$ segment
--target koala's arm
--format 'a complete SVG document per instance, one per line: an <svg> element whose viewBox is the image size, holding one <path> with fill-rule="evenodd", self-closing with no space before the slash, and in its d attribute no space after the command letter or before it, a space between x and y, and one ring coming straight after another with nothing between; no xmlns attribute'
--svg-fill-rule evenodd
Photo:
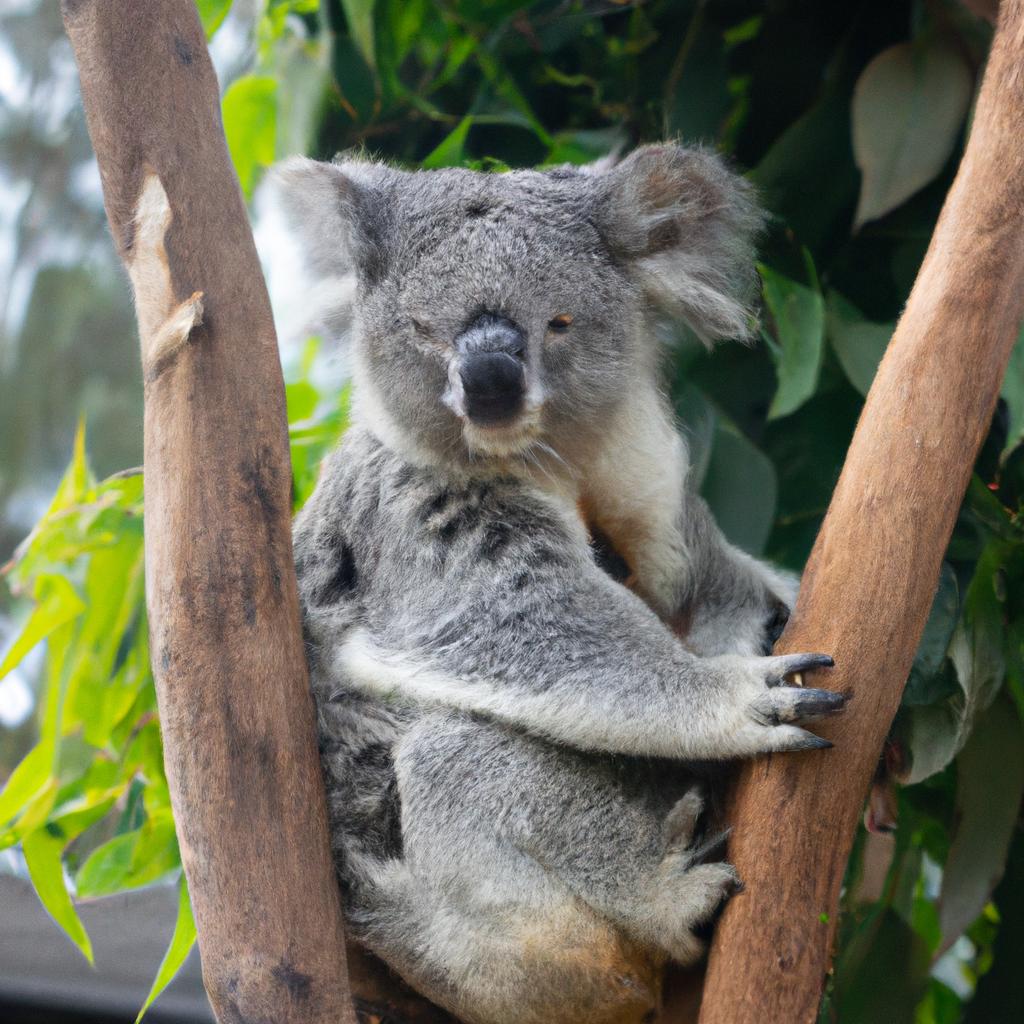
<svg viewBox="0 0 1024 1024"><path fill-rule="evenodd" d="M589 517L627 562L632 574L631 585L664 620L685 637L687 648L703 656L768 653L784 625L796 597L798 580L734 548L723 536L703 499L691 491L688 451L663 400L654 389L641 383L608 433L608 441L588 473L584 502Z"/></svg>
<svg viewBox="0 0 1024 1024"><path fill-rule="evenodd" d="M607 577L594 563L584 539L552 517L525 515L521 508L492 510L493 519L476 519L455 507L447 508L431 541L418 540L411 529L404 534L404 550L416 552L416 561L377 573L377 591L365 599L363 623L333 641L328 628L317 628L318 660L337 684L388 699L445 706L484 716L579 749L684 759L716 759L829 745L796 725L839 709L845 701L841 694L784 685L785 675L831 664L829 657L814 654L767 658L728 655L703 660L685 649L642 601Z"/></svg>

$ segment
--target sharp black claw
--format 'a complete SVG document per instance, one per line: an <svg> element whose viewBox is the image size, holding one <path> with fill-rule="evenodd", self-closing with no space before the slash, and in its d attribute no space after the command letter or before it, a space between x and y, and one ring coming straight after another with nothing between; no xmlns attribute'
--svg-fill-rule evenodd
<svg viewBox="0 0 1024 1024"><path fill-rule="evenodd" d="M814 734L808 733L805 739L797 749L826 749L831 748L835 745L831 741L823 737Z"/></svg>
<svg viewBox="0 0 1024 1024"><path fill-rule="evenodd" d="M818 653L794 656L792 660L792 667L787 670L789 672L799 672L808 671L817 668L828 668L834 666L834 660L830 655Z"/></svg>
<svg viewBox="0 0 1024 1024"><path fill-rule="evenodd" d="M794 711L798 717L832 714L842 710L848 699L846 694L840 692L817 689L805 689L794 705Z"/></svg>

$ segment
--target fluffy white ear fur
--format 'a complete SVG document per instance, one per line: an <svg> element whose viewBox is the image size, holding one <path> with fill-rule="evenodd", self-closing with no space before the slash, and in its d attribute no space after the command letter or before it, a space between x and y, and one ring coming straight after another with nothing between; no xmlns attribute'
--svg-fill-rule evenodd
<svg viewBox="0 0 1024 1024"><path fill-rule="evenodd" d="M710 152L671 145L644 146L602 175L599 220L609 244L630 265L635 277L654 303L673 315L681 317L706 344L723 338L746 339L751 335L754 322L752 300L755 293L754 242L763 222L750 185Z"/></svg>
<svg viewBox="0 0 1024 1024"><path fill-rule="evenodd" d="M270 174L271 195L291 231L309 278L305 285L305 326L335 339L344 339L352 327L358 281L375 281L385 268L388 208L379 188L388 172L385 166L361 160L329 163L293 156L275 167Z"/></svg>

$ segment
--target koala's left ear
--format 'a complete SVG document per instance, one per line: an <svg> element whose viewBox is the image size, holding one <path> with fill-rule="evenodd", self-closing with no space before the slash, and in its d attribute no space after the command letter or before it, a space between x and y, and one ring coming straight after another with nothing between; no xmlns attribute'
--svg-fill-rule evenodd
<svg viewBox="0 0 1024 1024"><path fill-rule="evenodd" d="M273 188L302 246L307 265L317 276L341 278L354 274L367 283L374 284L383 274L387 260L387 242L390 211L383 188L391 171L384 165L360 159L331 164L301 157L293 157L276 166L272 172Z"/></svg>
<svg viewBox="0 0 1024 1024"><path fill-rule="evenodd" d="M667 144L641 147L615 167L595 177L598 194L598 224L611 251L626 264L653 301L684 319L701 339L708 342L724 338L746 339L750 334L753 319L751 303L755 290L754 240L764 221L748 184L711 152Z"/></svg>

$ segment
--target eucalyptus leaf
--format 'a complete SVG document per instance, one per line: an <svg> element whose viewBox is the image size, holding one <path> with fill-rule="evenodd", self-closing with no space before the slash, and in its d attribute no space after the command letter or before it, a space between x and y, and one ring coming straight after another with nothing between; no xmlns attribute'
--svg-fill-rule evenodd
<svg viewBox="0 0 1024 1024"><path fill-rule="evenodd" d="M1000 394L1005 401L1009 412L1009 421L1007 427L1007 438L1003 454L1008 454L1012 449L1024 441L1024 330L1022 330L1012 351Z"/></svg>
<svg viewBox="0 0 1024 1024"><path fill-rule="evenodd" d="M955 672L951 673L952 677L948 685L944 680L943 671L950 642L957 624L960 609L959 590L955 573L949 563L943 563L934 599L914 661L903 698L903 705L932 704L956 691Z"/></svg>
<svg viewBox="0 0 1024 1024"><path fill-rule="evenodd" d="M939 905L942 940L938 955L945 951L983 911L1002 875L1024 793L1024 746L1022 742L1021 723L1011 702L1005 697L994 702L981 717L957 760L958 775L956 829L944 871Z"/></svg>
<svg viewBox="0 0 1024 1024"><path fill-rule="evenodd" d="M158 819L148 821L140 828L115 837L95 850L84 863L76 876L77 891L82 898L91 898L143 886L158 880L176 869L180 863L173 822L168 811Z"/></svg>
<svg viewBox="0 0 1024 1024"><path fill-rule="evenodd" d="M35 590L36 607L26 622L0 664L0 680L12 671L34 647L60 627L81 615L86 607L69 581L61 576L47 574L37 579Z"/></svg>
<svg viewBox="0 0 1024 1024"><path fill-rule="evenodd" d="M973 86L970 70L956 45L934 37L924 37L912 43L900 43L881 52L866 66L855 88L852 103L852 135L854 156L862 174L861 190L854 225L855 229L897 207L937 176L951 155L967 113Z"/></svg>
<svg viewBox="0 0 1024 1024"><path fill-rule="evenodd" d="M179 881L179 891L178 908L173 935L150 991L136 1018L136 1024L140 1022L149 1007L173 979L184 963L196 940L196 927L193 915L185 876L183 871Z"/></svg>
<svg viewBox="0 0 1024 1024"><path fill-rule="evenodd" d="M894 331L895 325L871 322L840 294L833 290L827 295L827 329L830 342L849 381L861 395L866 396Z"/></svg>
<svg viewBox="0 0 1024 1024"><path fill-rule="evenodd" d="M377 0L340 0L345 14L351 37L355 41L360 53L370 68L376 68L377 64L375 46L374 15Z"/></svg>
<svg viewBox="0 0 1024 1024"><path fill-rule="evenodd" d="M93 953L90 939L74 907L65 884L61 854L65 842L63 838L54 836L44 829L33 832L23 840L22 847L31 880L44 907L71 939L89 962L93 963Z"/></svg>
<svg viewBox="0 0 1024 1024"><path fill-rule="evenodd" d="M768 413L769 420L791 414L813 395L817 386L823 352L825 313L824 301L819 291L784 276L763 265L758 268L762 279L765 304L772 317L779 351L775 356L778 386Z"/></svg>
<svg viewBox="0 0 1024 1024"><path fill-rule="evenodd" d="M467 137L474 120L472 116L466 115L445 139L429 154L422 160L422 166L426 169L436 169L449 166L456 166L462 163L465 158L464 150Z"/></svg>
<svg viewBox="0 0 1024 1024"><path fill-rule="evenodd" d="M233 0L195 0L205 33L208 39L212 38L227 16L233 4Z"/></svg>
<svg viewBox="0 0 1024 1024"><path fill-rule="evenodd" d="M770 460L734 428L720 422L715 432L709 461L701 489L702 494L713 512L716 521L729 541L751 554L758 555L762 553L775 517L777 486L775 470Z"/></svg>
<svg viewBox="0 0 1024 1024"><path fill-rule="evenodd" d="M277 122L277 80L271 76L248 74L236 79L225 93L222 102L222 110L225 134L232 159L245 198L251 198L259 170L270 165L275 158Z"/></svg>

